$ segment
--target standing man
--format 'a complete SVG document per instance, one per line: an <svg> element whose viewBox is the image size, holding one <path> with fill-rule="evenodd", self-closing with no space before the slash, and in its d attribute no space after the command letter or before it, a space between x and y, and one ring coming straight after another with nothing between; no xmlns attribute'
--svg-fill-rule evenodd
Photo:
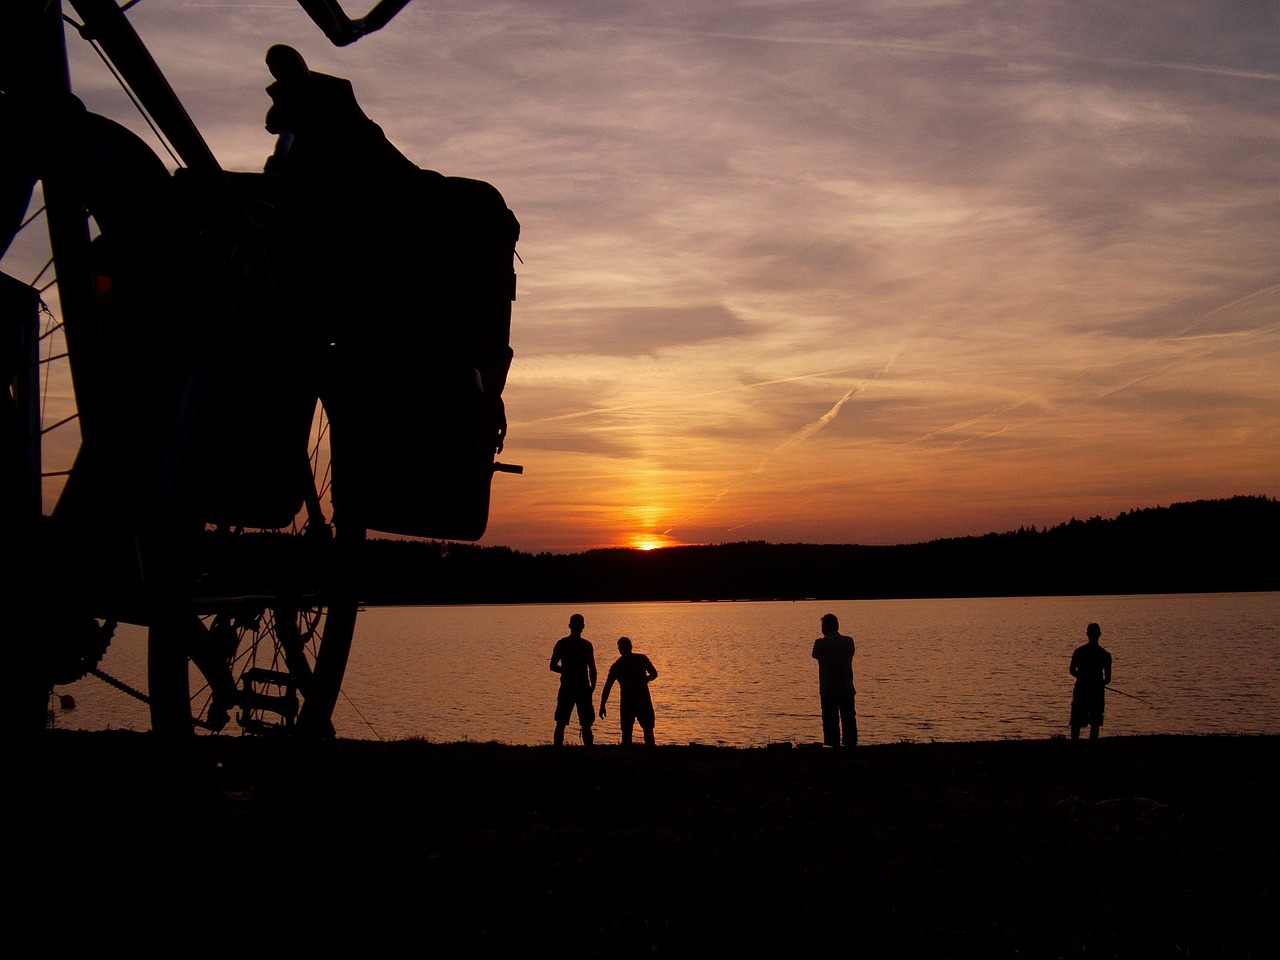
<svg viewBox="0 0 1280 960"><path fill-rule="evenodd" d="M1081 727L1088 725L1090 729L1090 739L1098 738L1103 721L1105 700L1105 688L1112 680L1112 655L1099 645L1100 629L1098 623L1090 623L1085 631L1089 642L1076 648L1071 657L1069 672L1076 680L1073 692L1070 717L1071 736L1073 740L1079 738Z"/></svg>
<svg viewBox="0 0 1280 960"><path fill-rule="evenodd" d="M814 642L812 657L818 661L821 705L824 741L827 746L841 746L841 729L843 726L843 744L847 747L855 747L857 742L857 726L852 661L856 650L853 638L839 633L838 617L829 613L821 618L822 636Z"/></svg>
<svg viewBox="0 0 1280 960"><path fill-rule="evenodd" d="M560 683L555 714L555 728L553 741L556 746L563 746L565 728L576 706L584 746L593 744L592 726L594 719L592 699L597 682L597 671L592 644L581 636L585 623L582 614L573 614L569 622L570 635L556 642L550 661L550 670L560 674Z"/></svg>
<svg viewBox="0 0 1280 960"><path fill-rule="evenodd" d="M602 719L606 714L606 705L612 685L617 681L621 691L620 719L621 723L621 742L623 746L631 745L634 723L638 720L642 728L645 744L651 746L655 744L654 730L655 716L648 685L659 675L646 654L632 652L632 641L625 636L616 641L620 655L609 669L599 705L599 714Z"/></svg>

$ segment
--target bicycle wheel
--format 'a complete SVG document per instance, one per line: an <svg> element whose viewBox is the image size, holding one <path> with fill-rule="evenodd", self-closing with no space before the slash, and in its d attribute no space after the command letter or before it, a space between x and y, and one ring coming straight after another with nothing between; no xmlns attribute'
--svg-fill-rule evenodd
<svg viewBox="0 0 1280 960"><path fill-rule="evenodd" d="M328 738L334 735L332 720L352 642L358 606L355 578L365 531L360 527L335 527L328 517L327 419L322 408L317 413L311 462L316 483L307 494L305 512L290 531L207 529L197 536L198 572L188 601L157 613L149 632L148 665L152 729L168 737L236 730L243 733Z"/></svg>
<svg viewBox="0 0 1280 960"><path fill-rule="evenodd" d="M49 233L59 234L59 227L44 229L48 216L43 185L9 178L3 185L11 197L16 193L29 202L26 211L19 207L20 224L9 223L0 243L0 277L4 290L0 319L4 334L0 400L3 440L0 508L5 544L0 569L0 619L11 632L9 675L13 696L6 698L6 729L35 733L45 728L52 685L74 682L95 666L105 651L114 627L109 617L97 617L79 587L81 558L55 530L47 508L57 501L81 447L80 421L73 383L70 338L65 327ZM61 218L61 251L68 261L87 254L90 220L74 216Z"/></svg>

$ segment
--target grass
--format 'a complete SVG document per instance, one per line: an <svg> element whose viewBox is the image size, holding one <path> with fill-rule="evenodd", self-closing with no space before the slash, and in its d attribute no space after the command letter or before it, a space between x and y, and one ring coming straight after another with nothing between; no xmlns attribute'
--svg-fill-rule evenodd
<svg viewBox="0 0 1280 960"><path fill-rule="evenodd" d="M692 747L520 747L501 744L349 741L306 752L250 740L201 740L191 752L167 753L143 733L51 733L22 757L13 875L25 878L13 908L12 943L24 925L100 951L133 944L154 918L169 932L150 944L158 952L283 956L309 949L377 956L402 949L453 956L815 956L828 953L944 957L1270 957L1270 918L1277 906L1276 737L1154 737L881 745L854 750Z"/></svg>

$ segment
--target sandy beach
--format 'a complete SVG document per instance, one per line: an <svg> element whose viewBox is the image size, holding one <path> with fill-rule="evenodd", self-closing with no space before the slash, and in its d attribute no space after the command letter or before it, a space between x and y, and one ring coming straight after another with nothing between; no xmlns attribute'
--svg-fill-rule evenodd
<svg viewBox="0 0 1280 960"><path fill-rule="evenodd" d="M1277 737L1151 737L869 746L850 752L787 744L748 750L690 746L566 748L346 740L305 751L247 739L204 739L187 751L163 751L148 734L53 731L17 755L9 866L15 889L9 936L18 957L77 949L148 956L286 956L313 949L329 955L556 956L570 957L846 955L960 957L1260 957L1273 955L1272 921L1280 888L1274 781L1280 749Z"/></svg>

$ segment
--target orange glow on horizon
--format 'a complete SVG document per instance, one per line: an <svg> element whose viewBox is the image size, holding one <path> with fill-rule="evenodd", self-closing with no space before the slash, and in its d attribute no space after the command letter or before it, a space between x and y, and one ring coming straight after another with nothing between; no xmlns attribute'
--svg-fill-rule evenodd
<svg viewBox="0 0 1280 960"><path fill-rule="evenodd" d="M630 538L628 544L630 548L642 551L649 551L677 545L677 543L661 535L653 534L637 534Z"/></svg>

